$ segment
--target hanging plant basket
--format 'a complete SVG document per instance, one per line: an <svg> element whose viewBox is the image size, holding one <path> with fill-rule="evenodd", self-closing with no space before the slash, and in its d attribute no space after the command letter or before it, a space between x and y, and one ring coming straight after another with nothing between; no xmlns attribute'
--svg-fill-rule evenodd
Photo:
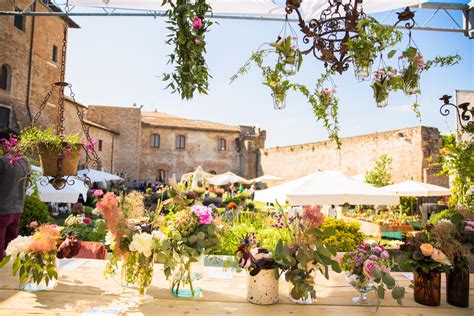
<svg viewBox="0 0 474 316"><path fill-rule="evenodd" d="M406 95L410 95L419 94L420 92L420 75L418 72L414 73L408 73L410 72L405 73L405 69L403 75L402 73L403 86L403 90Z"/></svg>
<svg viewBox="0 0 474 316"><path fill-rule="evenodd" d="M77 175L78 164L80 148L82 148L82 145L76 145L72 146L67 143L63 143L62 148L53 148L41 142L38 146L38 150L42 171L44 176L56 177L73 176ZM58 165L58 160L62 159L62 160ZM61 159L61 150L63 154ZM61 170L57 167L59 166Z"/></svg>
<svg viewBox="0 0 474 316"><path fill-rule="evenodd" d="M366 58L357 58L353 57L354 70L356 79L360 81L362 81L366 80L370 78L373 62L372 59Z"/></svg>

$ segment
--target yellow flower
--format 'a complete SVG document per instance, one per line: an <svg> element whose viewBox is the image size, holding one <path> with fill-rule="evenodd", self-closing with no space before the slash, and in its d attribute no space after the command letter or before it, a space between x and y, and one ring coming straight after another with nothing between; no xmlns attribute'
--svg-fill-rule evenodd
<svg viewBox="0 0 474 316"><path fill-rule="evenodd" d="M434 251L434 247L431 244L425 243L421 245L420 246L421 251L424 256L430 256L432 255Z"/></svg>
<svg viewBox="0 0 474 316"><path fill-rule="evenodd" d="M433 253L431 256L434 261L441 263L445 265L451 265L451 263L447 257L442 251L435 249L434 249Z"/></svg>

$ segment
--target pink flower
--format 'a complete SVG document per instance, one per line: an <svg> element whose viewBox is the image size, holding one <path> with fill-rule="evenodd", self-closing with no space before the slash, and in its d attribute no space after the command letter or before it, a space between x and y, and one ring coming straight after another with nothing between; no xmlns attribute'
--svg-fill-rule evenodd
<svg viewBox="0 0 474 316"><path fill-rule="evenodd" d="M331 88L331 93L334 94L336 93L336 89L334 87L332 90Z"/></svg>
<svg viewBox="0 0 474 316"><path fill-rule="evenodd" d="M372 251L379 254L382 252L382 249L378 246L374 247L373 246Z"/></svg>
<svg viewBox="0 0 474 316"><path fill-rule="evenodd" d="M92 151L97 143L98 142L94 139L91 139L90 141L85 144L85 146L86 150L91 151Z"/></svg>
<svg viewBox="0 0 474 316"><path fill-rule="evenodd" d="M34 229L38 227L38 223L37 221L34 221L30 222L29 227L33 229Z"/></svg>
<svg viewBox="0 0 474 316"><path fill-rule="evenodd" d="M102 190L98 189L99 190L94 190L93 192L93 196L97 198L102 196L103 194L104 196L104 192Z"/></svg>
<svg viewBox="0 0 474 316"><path fill-rule="evenodd" d="M384 70L380 70L379 73L379 74L383 76L384 75L386 74Z"/></svg>
<svg viewBox="0 0 474 316"><path fill-rule="evenodd" d="M212 215L212 209L208 207L204 206L195 205L191 207L191 211L199 218L199 223L202 224L210 224L212 221L213 220Z"/></svg>
<svg viewBox="0 0 474 316"><path fill-rule="evenodd" d="M467 232L474 232L474 228L470 226L465 226L464 230Z"/></svg>
<svg viewBox="0 0 474 316"><path fill-rule="evenodd" d="M394 74L397 74L398 70L397 72L397 69L393 68L395 69L392 69L392 73Z"/></svg>
<svg viewBox="0 0 474 316"><path fill-rule="evenodd" d="M403 54L402 56L401 54L398 58L399 60L404 58Z"/></svg>
<svg viewBox="0 0 474 316"><path fill-rule="evenodd" d="M296 40L299 38L295 35L294 35L292 36L291 37L292 40Z"/></svg>
<svg viewBox="0 0 474 316"><path fill-rule="evenodd" d="M195 45L199 45L200 43L200 39L196 38L195 40L194 38L194 43Z"/></svg>
<svg viewBox="0 0 474 316"><path fill-rule="evenodd" d="M369 258L369 260L375 261L379 259L378 258L376 255L370 255Z"/></svg>
<svg viewBox="0 0 474 316"><path fill-rule="evenodd" d="M382 253L380 255L381 258L385 260L389 258L389 253L386 251L382 251Z"/></svg>
<svg viewBox="0 0 474 316"><path fill-rule="evenodd" d="M474 227L474 221L466 221L465 223L467 226Z"/></svg>
<svg viewBox="0 0 474 316"><path fill-rule="evenodd" d="M366 260L364 263L363 268L363 272L367 277L372 278L373 278L373 270L375 269L379 269L380 271L379 267L376 262L375 262L371 260Z"/></svg>
<svg viewBox="0 0 474 316"><path fill-rule="evenodd" d="M197 29L201 29L203 25L202 22L202 20L197 16L195 16L193 20L192 27L192 28Z"/></svg>
<svg viewBox="0 0 474 316"><path fill-rule="evenodd" d="M297 45L293 44L292 46L291 44L291 49L295 50L299 47Z"/></svg>
<svg viewBox="0 0 474 316"><path fill-rule="evenodd" d="M89 224L90 224L92 220L90 218L86 217L84 217L82 221L84 222L82 223Z"/></svg>

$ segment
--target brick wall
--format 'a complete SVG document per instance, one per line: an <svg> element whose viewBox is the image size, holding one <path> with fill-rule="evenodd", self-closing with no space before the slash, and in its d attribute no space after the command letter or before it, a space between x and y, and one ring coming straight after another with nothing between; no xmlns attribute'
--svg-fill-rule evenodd
<svg viewBox="0 0 474 316"><path fill-rule="evenodd" d="M343 145L339 152L332 142L328 141L260 150L260 174L268 174L282 177L286 180L294 179L316 171L325 170L340 170L351 176L364 173L373 168L375 160L383 154L389 155L392 159L392 178L395 183L409 179L434 182L434 172L430 169L428 157L433 157L437 160L437 154L442 141L438 131L435 127L419 127L409 128L353 137L343 139ZM447 185L446 177L441 177L437 183Z"/></svg>

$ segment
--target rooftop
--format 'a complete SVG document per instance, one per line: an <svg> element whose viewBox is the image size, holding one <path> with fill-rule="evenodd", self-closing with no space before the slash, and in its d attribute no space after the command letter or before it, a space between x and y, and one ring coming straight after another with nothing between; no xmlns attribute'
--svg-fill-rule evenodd
<svg viewBox="0 0 474 316"><path fill-rule="evenodd" d="M142 123L148 125L156 127L179 128L199 130L217 131L226 132L239 132L241 131L240 127L202 120L189 119L168 114L159 112L142 112Z"/></svg>

